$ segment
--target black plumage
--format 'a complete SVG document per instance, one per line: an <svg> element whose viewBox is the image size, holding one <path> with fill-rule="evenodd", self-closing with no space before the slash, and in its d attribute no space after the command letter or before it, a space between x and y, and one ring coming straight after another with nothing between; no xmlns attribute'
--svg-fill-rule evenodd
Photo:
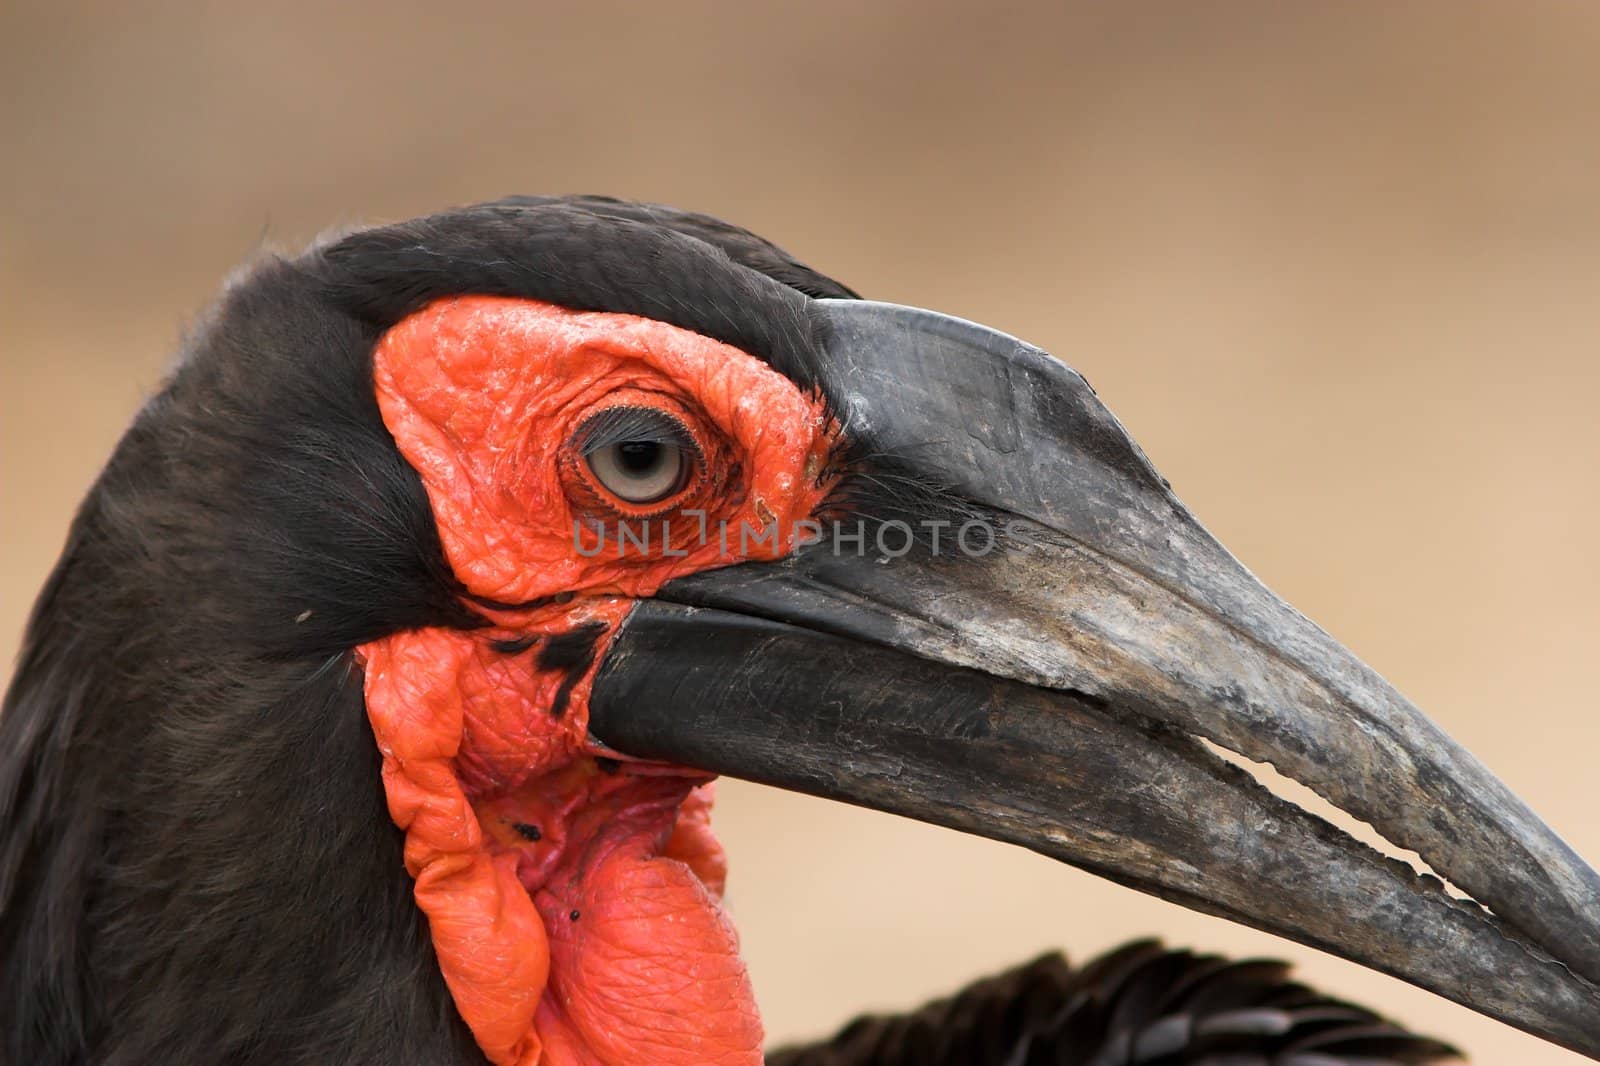
<svg viewBox="0 0 1600 1066"><path fill-rule="evenodd" d="M1216 956L1166 950L1155 941L1137 941L1073 970L1059 953L1047 955L906 1014L857 1018L828 1041L778 1050L767 1057L768 1066L1415 1066L1456 1056L1449 1045L1409 1033L1363 1008L1326 997L1289 978L1287 964L1269 960L1228 961Z"/></svg>

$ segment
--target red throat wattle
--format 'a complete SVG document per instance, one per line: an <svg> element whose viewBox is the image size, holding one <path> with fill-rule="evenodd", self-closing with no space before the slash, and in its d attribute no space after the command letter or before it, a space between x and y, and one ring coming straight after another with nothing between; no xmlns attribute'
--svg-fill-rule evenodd
<svg viewBox="0 0 1600 1066"><path fill-rule="evenodd" d="M380 750L389 811L405 835L405 861L454 1002L488 1059L499 1066L760 1064L763 1032L735 933L720 907L726 863L709 825L712 786L705 774L621 759L590 741L586 729L588 688L611 637L632 604L675 576L747 559L771 559L792 551L826 493L835 434L819 401L749 354L664 323L618 314L574 312L534 301L465 296L437 302L392 327L376 348L373 372L383 419L427 490L448 562L488 625L477 631L432 629L397 634L361 647L368 711ZM598 415L621 407L659 410L688 434L693 465L672 496L643 508L612 497L581 465L581 429ZM645 534L643 542L616 537L619 522Z"/></svg>

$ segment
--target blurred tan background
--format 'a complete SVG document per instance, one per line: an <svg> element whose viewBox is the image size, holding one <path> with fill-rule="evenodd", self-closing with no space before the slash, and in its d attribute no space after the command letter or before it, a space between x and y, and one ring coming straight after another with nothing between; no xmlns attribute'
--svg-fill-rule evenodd
<svg viewBox="0 0 1600 1066"><path fill-rule="evenodd" d="M1575 2L1085 3L973 11L922 4L813 3L779 11L728 3L551 8L420 3L287 6L33 4L10 2L0 16L0 478L0 654L13 655L27 606L58 550L71 510L190 321L231 267L263 245L296 247L327 226L400 217L515 191L603 191L706 210L752 227L870 295L973 317L1042 344L1082 369L1204 521L1270 584L1369 660L1479 754L1590 858L1600 860L1596 664L1600 606L1600 6ZM722 794L721 827L733 861L732 900L773 1038L818 1033L861 1008L903 1006L1055 945L1079 957L1147 932L1208 949L1288 954L1315 980L1461 1043L1480 1063L1551 1065L1581 1061L1420 992L1309 951L1147 899L1018 850L843 807L731 783Z"/></svg>

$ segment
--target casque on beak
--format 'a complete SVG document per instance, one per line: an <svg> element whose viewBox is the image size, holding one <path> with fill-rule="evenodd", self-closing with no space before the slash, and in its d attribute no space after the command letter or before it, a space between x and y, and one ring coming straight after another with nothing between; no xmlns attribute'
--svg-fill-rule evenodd
<svg viewBox="0 0 1600 1066"><path fill-rule="evenodd" d="M816 301L831 328L824 384L852 438L954 503L895 519L916 535L869 522L862 541L830 535L783 561L706 572L672 582L631 612L601 666L590 701L592 735L615 750L873 807L1023 845L1141 890L1321 948L1403 979L1600 1060L1600 878L1493 775L1352 654L1265 588L1196 522L1080 376L1042 351L985 327L926 311L860 301ZM1271 793L1201 741L1275 767L1423 859L1470 901Z"/></svg>

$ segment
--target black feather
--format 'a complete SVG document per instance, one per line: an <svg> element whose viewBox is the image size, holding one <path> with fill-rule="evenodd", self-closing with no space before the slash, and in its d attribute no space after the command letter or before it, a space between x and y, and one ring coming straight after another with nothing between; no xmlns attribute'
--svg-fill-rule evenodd
<svg viewBox="0 0 1600 1066"><path fill-rule="evenodd" d="M1059 954L1048 955L904 1015L861 1017L824 1042L781 1049L767 1055L767 1066L1246 1066L1416 1066L1459 1056L1450 1046L1406 1031L1369 1011L1319 995L1290 980L1286 964L1251 960L1231 963L1219 957L1166 950L1153 941L1136 941L1073 971Z"/></svg>
<svg viewBox="0 0 1600 1066"><path fill-rule="evenodd" d="M442 296L466 292L537 298L572 309L621 312L664 321L724 342L761 358L805 388L819 384L824 321L811 313L806 295L787 281L819 295L850 297L851 291L798 264L763 240L702 216L596 198L563 199L523 197L362 231L330 244L306 262L341 308L380 329Z"/></svg>

